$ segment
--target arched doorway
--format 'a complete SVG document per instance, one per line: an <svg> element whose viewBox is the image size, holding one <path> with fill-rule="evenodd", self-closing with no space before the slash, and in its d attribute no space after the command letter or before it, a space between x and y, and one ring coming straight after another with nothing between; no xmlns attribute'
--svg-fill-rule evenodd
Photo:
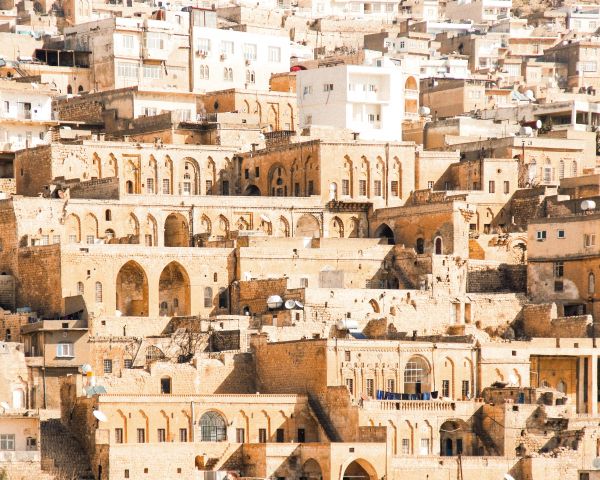
<svg viewBox="0 0 600 480"><path fill-rule="evenodd" d="M296 236L301 237L309 237L316 238L320 237L320 227L319 222L313 215L307 214L303 214L299 219L297 223L296 230Z"/></svg>
<svg viewBox="0 0 600 480"><path fill-rule="evenodd" d="M341 479L346 480L377 480L377 474L374 468L366 461L361 459L357 459L350 463L346 468Z"/></svg>
<svg viewBox="0 0 600 480"><path fill-rule="evenodd" d="M172 213L167 218L165 222L164 233L164 247L185 247L189 246L189 230L187 221L183 215L176 213Z"/></svg>
<svg viewBox="0 0 600 480"><path fill-rule="evenodd" d="M117 276L116 283L116 308L125 316L148 316L148 280L146 274L141 266L136 261L130 261L121 267Z"/></svg>
<svg viewBox="0 0 600 480"><path fill-rule="evenodd" d="M472 439L472 433L465 421L460 419L451 419L444 422L440 427L440 456L453 456L462 454L471 455L470 446Z"/></svg>
<svg viewBox="0 0 600 480"><path fill-rule="evenodd" d="M394 234L392 230L387 224L383 223L375 230L375 238L380 238L385 239L387 240L387 244L392 245L396 244L395 243Z"/></svg>
<svg viewBox="0 0 600 480"><path fill-rule="evenodd" d="M255 185L248 185L245 190L244 192L244 196L261 196L261 193L259 188Z"/></svg>
<svg viewBox="0 0 600 480"><path fill-rule="evenodd" d="M185 269L177 262L170 262L163 270L160 276L159 283L159 293L160 315L174 315L183 316L190 315L191 310L190 299L190 282L189 277Z"/></svg>
<svg viewBox="0 0 600 480"><path fill-rule="evenodd" d="M409 359L405 366L404 375L404 393L415 395L419 395L426 392L431 392L431 370L427 361L422 356L414 356Z"/></svg>
<svg viewBox="0 0 600 480"><path fill-rule="evenodd" d="M205 442L218 442L227 440L227 433L226 428L227 424L224 418L217 412L213 411L210 411L203 414L200 419L200 441Z"/></svg>
<svg viewBox="0 0 600 480"><path fill-rule="evenodd" d="M305 462L302 468L302 473L301 477L307 480L322 480L322 470L318 462L311 458Z"/></svg>

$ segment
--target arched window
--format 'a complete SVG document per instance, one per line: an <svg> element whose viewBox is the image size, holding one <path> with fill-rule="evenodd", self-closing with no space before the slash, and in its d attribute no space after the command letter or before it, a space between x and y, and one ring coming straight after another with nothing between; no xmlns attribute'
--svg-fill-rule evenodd
<svg viewBox="0 0 600 480"><path fill-rule="evenodd" d="M103 296L102 283L100 282L96 282L95 285L95 299L96 303L102 303L103 301Z"/></svg>
<svg viewBox="0 0 600 480"><path fill-rule="evenodd" d="M563 179L565 175L565 164L564 160L561 159L559 163L559 179Z"/></svg>
<svg viewBox="0 0 600 480"><path fill-rule="evenodd" d="M556 389L560 392L564 394L567 392L567 386L565 381L561 380L557 383L557 385Z"/></svg>
<svg viewBox="0 0 600 480"><path fill-rule="evenodd" d="M592 272L590 272L588 276L588 294L592 295L593 294L595 293L595 274Z"/></svg>
<svg viewBox="0 0 600 480"><path fill-rule="evenodd" d="M226 441L227 437L226 427L226 423L223 417L215 411L209 411L202 415L200 419L201 441L216 442Z"/></svg>
<svg viewBox="0 0 600 480"><path fill-rule="evenodd" d="M112 213L110 209L106 209L105 212L105 220L107 221L111 221L112 219Z"/></svg>
<svg viewBox="0 0 600 480"><path fill-rule="evenodd" d="M78 88L78 93L82 93L84 90L83 86L81 84Z"/></svg>
<svg viewBox="0 0 600 480"><path fill-rule="evenodd" d="M168 310L168 303L165 301L164 301L160 303L160 310Z"/></svg>
<svg viewBox="0 0 600 480"><path fill-rule="evenodd" d="M67 94L72 94L73 92L72 86L70 85L68 85L67 88Z"/></svg>
<svg viewBox="0 0 600 480"><path fill-rule="evenodd" d="M205 287L204 292L204 308L208 308L212 306L213 295L212 288L210 287Z"/></svg>
<svg viewBox="0 0 600 480"><path fill-rule="evenodd" d="M84 295L84 286L83 282L78 282L77 285L77 294L80 295Z"/></svg>
<svg viewBox="0 0 600 480"><path fill-rule="evenodd" d="M419 254L424 254L424 239L422 238L418 238L416 242L416 253Z"/></svg>
<svg viewBox="0 0 600 480"><path fill-rule="evenodd" d="M105 232L105 238L108 240L114 239L115 238L115 234L114 230L110 229L107 229Z"/></svg>
<svg viewBox="0 0 600 480"><path fill-rule="evenodd" d="M442 255L443 251L442 244L442 238L440 237L436 237L435 242L435 254L438 255Z"/></svg>
<svg viewBox="0 0 600 480"><path fill-rule="evenodd" d="M537 164L535 160L533 160L529 163L528 168L528 179L530 183L535 181L537 177Z"/></svg>
<svg viewBox="0 0 600 480"><path fill-rule="evenodd" d="M418 355L410 358L405 367L404 374L404 392L411 394L420 394L423 392L430 392L431 390L430 368L426 360Z"/></svg>

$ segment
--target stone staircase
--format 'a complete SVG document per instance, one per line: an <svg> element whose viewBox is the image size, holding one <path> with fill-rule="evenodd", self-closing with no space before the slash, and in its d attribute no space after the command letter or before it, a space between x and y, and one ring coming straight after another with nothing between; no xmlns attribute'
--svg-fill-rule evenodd
<svg viewBox="0 0 600 480"><path fill-rule="evenodd" d="M312 396L309 395L309 404L315 416L319 422L323 430L327 436L330 442L341 442L341 438L337 431L331 422L328 415L326 414L318 400Z"/></svg>
<svg viewBox="0 0 600 480"><path fill-rule="evenodd" d="M89 459L78 440L69 432L59 419L50 419L42 422L41 427L41 440L42 468L50 473L58 480L93 480L94 476L90 468L90 464Z"/></svg>

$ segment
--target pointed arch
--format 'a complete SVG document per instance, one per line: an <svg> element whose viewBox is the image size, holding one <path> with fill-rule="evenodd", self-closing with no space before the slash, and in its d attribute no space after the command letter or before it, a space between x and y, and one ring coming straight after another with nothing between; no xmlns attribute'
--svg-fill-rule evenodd
<svg viewBox="0 0 600 480"><path fill-rule="evenodd" d="M110 153L109 156L107 167L106 172L105 170L106 177L118 177L119 175L119 171L118 162L114 154Z"/></svg>
<svg viewBox="0 0 600 480"><path fill-rule="evenodd" d="M319 220L313 215L309 214L303 214L298 220L296 225L296 229L295 236L304 237L319 238L321 229Z"/></svg>
<svg viewBox="0 0 600 480"><path fill-rule="evenodd" d="M82 234L85 238L86 243L94 243L97 238L99 238L98 229L98 221L95 215L91 213L87 213L85 217L82 230Z"/></svg>
<svg viewBox="0 0 600 480"><path fill-rule="evenodd" d="M166 247L186 247L190 245L189 236L189 228L187 219L181 213L170 213L165 221L164 228L164 241L163 245Z"/></svg>
<svg viewBox="0 0 600 480"><path fill-rule="evenodd" d="M185 268L178 261L173 261L164 267L159 278L159 310L161 315L175 316L186 316L191 314L191 299L190 278Z"/></svg>
<svg viewBox="0 0 600 480"><path fill-rule="evenodd" d="M344 226L343 221L338 217L336 216L331 220L330 225L330 229L329 236L332 238L344 238Z"/></svg>
<svg viewBox="0 0 600 480"><path fill-rule="evenodd" d="M130 260L122 266L118 272L116 279L116 308L125 316L148 316L148 281L147 276L144 270L137 262Z"/></svg>
<svg viewBox="0 0 600 480"><path fill-rule="evenodd" d="M128 217L126 224L126 234L129 238L129 243L139 243L139 239L140 227L139 221L136 215L132 211Z"/></svg>
<svg viewBox="0 0 600 480"><path fill-rule="evenodd" d="M174 194L173 181L173 162L171 158L166 154L164 161L161 165L160 170L160 174L161 184L157 190L161 193L165 195L170 194Z"/></svg>
<svg viewBox="0 0 600 480"><path fill-rule="evenodd" d="M72 213L67 216L64 224L68 242L71 243L80 243L81 239L81 222L78 215Z"/></svg>
<svg viewBox="0 0 600 480"><path fill-rule="evenodd" d="M371 196L371 172L370 163L366 156L362 156L360 166L359 189L358 196L365 196L369 199Z"/></svg>
<svg viewBox="0 0 600 480"><path fill-rule="evenodd" d="M287 237L291 236L290 235L290 226L288 221L285 217L281 216L278 221L278 236Z"/></svg>
<svg viewBox="0 0 600 480"><path fill-rule="evenodd" d="M200 191L200 168L198 162L194 158L188 157L183 158L183 172L181 180L181 190L180 194L185 195L198 195Z"/></svg>
<svg viewBox="0 0 600 480"><path fill-rule="evenodd" d="M199 233L205 234L210 237L212 230L212 223L209 217L205 214L203 214L200 220L200 228L201 232Z"/></svg>
<svg viewBox="0 0 600 480"><path fill-rule="evenodd" d="M350 218L350 219L348 231L348 238L359 238L360 236L360 220L356 217L354 216Z"/></svg>
<svg viewBox="0 0 600 480"><path fill-rule="evenodd" d="M102 169L101 160L97 153L95 151L92 155L92 170L90 174L91 178L102 178Z"/></svg>
<svg viewBox="0 0 600 480"><path fill-rule="evenodd" d="M352 160L347 154L344 158L343 170L342 179L342 188L341 195L345 196L354 197L354 166Z"/></svg>
<svg viewBox="0 0 600 480"><path fill-rule="evenodd" d="M158 234L157 221L151 214L147 214L146 221L144 225L144 246L158 246Z"/></svg>
<svg viewBox="0 0 600 480"><path fill-rule="evenodd" d="M216 235L221 236L225 238L228 238L230 230L230 226L229 221L224 215L220 215L218 218L217 228Z"/></svg>

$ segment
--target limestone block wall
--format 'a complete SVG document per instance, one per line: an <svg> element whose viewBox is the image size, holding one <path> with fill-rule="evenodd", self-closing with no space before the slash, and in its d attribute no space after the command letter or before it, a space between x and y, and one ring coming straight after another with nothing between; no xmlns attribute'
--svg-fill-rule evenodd
<svg viewBox="0 0 600 480"><path fill-rule="evenodd" d="M468 264L467 285L467 293L486 292L525 292L527 285L527 265L512 265L503 263L487 261L469 260Z"/></svg>

